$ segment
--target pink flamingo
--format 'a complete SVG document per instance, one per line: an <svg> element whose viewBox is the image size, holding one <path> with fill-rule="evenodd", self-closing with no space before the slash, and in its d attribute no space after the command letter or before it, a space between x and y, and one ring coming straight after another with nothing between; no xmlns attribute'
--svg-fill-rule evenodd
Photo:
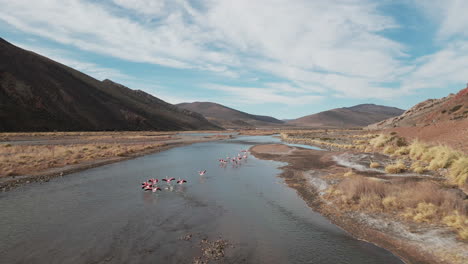
<svg viewBox="0 0 468 264"><path fill-rule="evenodd" d="M152 188L152 192L155 192L163 190L160 188L161 187L155 186Z"/></svg>
<svg viewBox="0 0 468 264"><path fill-rule="evenodd" d="M177 184L182 184L188 182L185 180L181 180L179 176L179 180L176 181Z"/></svg>
<svg viewBox="0 0 468 264"><path fill-rule="evenodd" d="M199 171L198 174L201 176L206 174L206 170L201 170L203 171Z"/></svg>
<svg viewBox="0 0 468 264"><path fill-rule="evenodd" d="M153 185L149 182L143 182L141 187L142 189L151 188L152 186Z"/></svg>
<svg viewBox="0 0 468 264"><path fill-rule="evenodd" d="M160 181L158 179L152 178L153 179L149 179L148 182L150 182L154 184L158 183Z"/></svg>
<svg viewBox="0 0 468 264"><path fill-rule="evenodd" d="M167 175L166 177L161 180L164 181L168 183L169 183L174 180L176 179L172 177L170 179Z"/></svg>

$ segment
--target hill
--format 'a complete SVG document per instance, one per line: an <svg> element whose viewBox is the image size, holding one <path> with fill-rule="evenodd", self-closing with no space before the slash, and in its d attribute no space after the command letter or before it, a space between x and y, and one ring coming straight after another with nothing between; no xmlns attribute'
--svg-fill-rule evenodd
<svg viewBox="0 0 468 264"><path fill-rule="evenodd" d="M402 114L405 111L394 107L390 107L372 104L362 104L351 107L338 108L306 116L296 119L288 121L287 124L304 127L343 128L361 127L392 117Z"/></svg>
<svg viewBox="0 0 468 264"><path fill-rule="evenodd" d="M108 80L100 81L78 71L35 53L21 49L0 38L0 131L73 131L122 130L181 130L220 129L199 114L180 109L153 96L142 91L134 90Z"/></svg>
<svg viewBox="0 0 468 264"><path fill-rule="evenodd" d="M465 120L468 116L468 87L463 89L456 94L451 94L446 97L438 99L429 99L417 104L400 115L392 118L390 118L369 126L368 129L383 129L397 127L419 126L420 127L442 122L453 120Z"/></svg>
<svg viewBox="0 0 468 264"><path fill-rule="evenodd" d="M213 123L217 124L226 128L234 128L268 126L275 126L282 125L284 122L275 118L268 116L255 115L246 113L241 111L224 106L220 104L208 102L195 102L191 103L185 103L177 104L178 107L202 114L204 116Z"/></svg>
<svg viewBox="0 0 468 264"><path fill-rule="evenodd" d="M416 138L429 143L438 143L445 144L468 153L468 116L468 86L458 92L439 99L429 99L417 104L400 115L368 126L366 129L373 130L382 130L390 132L396 132L400 135L412 139Z"/></svg>

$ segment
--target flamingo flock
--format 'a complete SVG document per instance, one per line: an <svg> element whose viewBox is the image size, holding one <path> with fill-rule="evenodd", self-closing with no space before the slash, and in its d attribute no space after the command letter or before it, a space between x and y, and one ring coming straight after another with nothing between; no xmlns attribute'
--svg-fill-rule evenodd
<svg viewBox="0 0 468 264"><path fill-rule="evenodd" d="M141 187L143 190L144 191L150 191L154 192L161 191L162 189L158 184L159 180L154 178L153 178L141 183ZM173 177L170 177L170 179L167 175L165 178L161 179L161 181L166 182L168 186L168 187L172 187L171 184L172 181L175 181L177 185L178 184L182 184L187 183L187 180L182 179L179 177L180 178L176 181L177 180ZM167 188L165 189L169 189L171 188Z"/></svg>
<svg viewBox="0 0 468 264"><path fill-rule="evenodd" d="M231 157L227 156L226 158L218 159L220 166L223 167L227 166L228 164L232 164L233 167L236 167L240 165L248 159L249 152L246 150L242 150L235 155ZM163 187L162 189L158 184L160 179L152 178L140 184L143 191L149 191L153 192L162 191ZM173 186L172 183L173 181L177 184L181 185L186 183L188 181L179 177L177 181L174 177L166 177L161 179L161 181L166 183L166 187L163 189L167 189L171 190ZM197 172L200 176L204 176L207 172L207 170L201 170Z"/></svg>
<svg viewBox="0 0 468 264"><path fill-rule="evenodd" d="M248 151L246 150L242 150L236 155L235 155L232 157L227 156L225 159L218 159L220 166L225 166L228 164L232 164L234 168L235 167L239 165L241 165L242 162L247 160L248 156Z"/></svg>

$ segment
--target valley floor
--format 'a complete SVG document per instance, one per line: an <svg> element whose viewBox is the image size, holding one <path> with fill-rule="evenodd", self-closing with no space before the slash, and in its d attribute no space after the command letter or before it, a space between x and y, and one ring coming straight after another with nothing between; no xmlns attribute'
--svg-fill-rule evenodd
<svg viewBox="0 0 468 264"><path fill-rule="evenodd" d="M161 132L141 131L139 132L58 132L36 133L4 133L0 134L0 180L0 190L6 191L20 185L35 182L46 182L52 178L86 169L120 161L152 153L163 151L173 147L195 143L224 139L230 136L217 133L220 131L184 132ZM190 133L208 133L207 136L195 136Z"/></svg>

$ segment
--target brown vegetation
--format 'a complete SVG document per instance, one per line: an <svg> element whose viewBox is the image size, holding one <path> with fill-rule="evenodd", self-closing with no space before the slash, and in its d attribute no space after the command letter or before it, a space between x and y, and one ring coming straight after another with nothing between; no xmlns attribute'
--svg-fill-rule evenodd
<svg viewBox="0 0 468 264"><path fill-rule="evenodd" d="M463 195L445 188L436 183L427 181L421 182L406 182L402 181L398 182L387 182L364 177L357 175L347 177L338 184L330 189L327 198L331 199L341 205L344 210L358 210L389 213L398 218L404 219L416 222L424 222L434 224L444 224L454 229L459 235L460 239L468 239L468 220L467 216L468 210L468 202L464 200Z"/></svg>

